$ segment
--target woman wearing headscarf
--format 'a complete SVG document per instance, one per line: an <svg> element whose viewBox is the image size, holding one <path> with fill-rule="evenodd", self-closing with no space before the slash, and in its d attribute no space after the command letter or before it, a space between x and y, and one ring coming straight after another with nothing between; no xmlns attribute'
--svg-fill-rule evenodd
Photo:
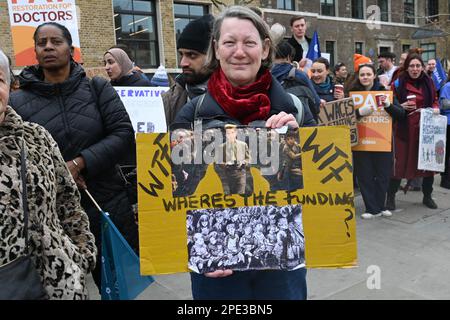
<svg viewBox="0 0 450 320"><path fill-rule="evenodd" d="M111 84L114 86L151 86L151 84L147 77L146 77L141 73L137 71L134 71L134 66L131 60L125 51L119 48L110 48L104 55L103 59L106 71L111 80Z"/></svg>
<svg viewBox="0 0 450 320"><path fill-rule="evenodd" d="M11 266L28 253L33 259L45 292L50 299L87 299L86 276L95 266L97 251L93 235L89 230L89 219L80 204L80 194L54 139L44 128L37 124L25 122L8 104L10 85L9 63L4 53L0 50L0 204L0 269L7 265ZM0 297L4 297L12 292L1 292L5 289L5 284L0 282ZM24 230L28 229L28 236Z"/></svg>
<svg viewBox="0 0 450 320"><path fill-rule="evenodd" d="M404 63L404 68L399 77L394 83L392 87L395 95L407 113L407 120L396 123L394 127L394 146L395 154L393 178L391 179L387 196L386 208L389 210L395 210L395 195L399 188L400 184L402 178L411 179L418 177L423 177L422 185L423 199L423 204L430 209L437 209L437 205L432 198L433 185L435 172L422 170L417 169L418 165L420 109L432 107L435 114L440 114L438 99L433 81L424 71L425 67L424 63L420 54L416 53L409 53ZM415 96L415 99L408 99L409 96Z"/></svg>
<svg viewBox="0 0 450 320"><path fill-rule="evenodd" d="M201 120L204 129L209 127L229 124L238 125L261 124L269 128L277 128L288 126L294 129L300 127L296 118L298 111L292 96L286 93L280 84L270 73L273 47L268 27L261 18L248 8L237 6L233 6L223 11L217 18L214 24L211 43L209 48L207 68L213 72L208 82L208 90L204 97L196 97L185 105L179 112L174 121L175 125L188 124L192 125L194 121ZM246 271L218 270L205 274L191 273L193 299L306 299L306 268L300 267L295 270L256 270ZM196 109L199 99L203 99L201 106ZM243 211L250 210L244 206Z"/></svg>
<svg viewBox="0 0 450 320"><path fill-rule="evenodd" d="M134 132L127 111L116 92L109 82L101 78L88 79L82 67L72 59L73 48L70 32L62 25L55 23L44 23L37 28L34 35L36 57L39 64L25 68L19 76L21 89L11 94L9 103L24 120L37 123L45 127L56 141L71 173L79 188L83 190L87 188L103 209L110 213L110 217L131 247L138 250L138 234L133 211L123 182L117 171L116 166L135 149ZM100 214L84 191L81 194L81 204L89 216L91 230L95 236L97 247L101 249ZM99 253L97 266L93 273L96 284L100 289L101 275L101 261Z"/></svg>

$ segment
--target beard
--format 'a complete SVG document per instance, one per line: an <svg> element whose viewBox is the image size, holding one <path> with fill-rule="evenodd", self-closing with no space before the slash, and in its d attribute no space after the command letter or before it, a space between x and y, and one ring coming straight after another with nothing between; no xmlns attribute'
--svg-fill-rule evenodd
<svg viewBox="0 0 450 320"><path fill-rule="evenodd" d="M202 72L198 72L191 69L185 69L190 71L189 73L185 73L183 69L183 75L184 79L187 84L194 85L202 83L206 81L207 80L209 76Z"/></svg>

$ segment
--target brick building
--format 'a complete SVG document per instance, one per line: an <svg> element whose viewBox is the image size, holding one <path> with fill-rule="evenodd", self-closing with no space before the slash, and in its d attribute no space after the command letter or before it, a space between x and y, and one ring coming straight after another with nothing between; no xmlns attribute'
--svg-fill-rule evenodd
<svg viewBox="0 0 450 320"><path fill-rule="evenodd" d="M449 36L413 40L413 35L422 29L450 31L450 0L288 0L252 0L250 5L259 6L264 12L266 22L270 25L276 22L284 24L290 37L289 19L293 15L304 15L308 22L308 33L310 37L315 29L319 32L321 50L331 54L332 63L339 61L352 65L352 55L356 52L375 58L378 52L389 49L398 55L407 48L420 46L425 49L425 60L429 57L450 58ZM133 52L136 63L151 74L161 63L172 72L177 72L176 37L188 21L207 13L217 14L219 10L208 0L75 0L79 8L80 28L79 33L84 62L87 67L101 66L103 53L111 46L117 43L127 44ZM13 57L7 1L0 0L0 47L9 55ZM239 3L239 0L221 0L226 4Z"/></svg>

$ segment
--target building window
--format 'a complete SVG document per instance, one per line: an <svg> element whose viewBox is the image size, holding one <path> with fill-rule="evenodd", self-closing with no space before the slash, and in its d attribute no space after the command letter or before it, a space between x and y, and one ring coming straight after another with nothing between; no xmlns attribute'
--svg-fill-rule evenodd
<svg viewBox="0 0 450 320"><path fill-rule="evenodd" d="M204 5L178 3L174 3L174 11L175 25L176 39L177 41L181 33L188 23L193 20L197 19L207 14L208 14L208 6Z"/></svg>
<svg viewBox="0 0 450 320"><path fill-rule="evenodd" d="M404 3L404 23L409 24L415 24L415 0L404 0L403 5Z"/></svg>
<svg viewBox="0 0 450 320"><path fill-rule="evenodd" d="M403 44L402 47L402 53L408 52L411 48L411 45L409 44Z"/></svg>
<svg viewBox="0 0 450 320"><path fill-rule="evenodd" d="M359 19L364 19L364 0L352 0L352 18Z"/></svg>
<svg viewBox="0 0 450 320"><path fill-rule="evenodd" d="M379 54L386 52L390 52L392 51L391 48L392 47L384 46L380 46L379 49Z"/></svg>
<svg viewBox="0 0 450 320"><path fill-rule="evenodd" d="M326 53L330 54L330 58L329 63L330 61L330 66L334 66L335 64L335 41L325 41L325 47Z"/></svg>
<svg viewBox="0 0 450 320"><path fill-rule="evenodd" d="M277 0L277 5L276 9L289 10L295 10L295 0Z"/></svg>
<svg viewBox="0 0 450 320"><path fill-rule="evenodd" d="M438 17L439 11L439 1L437 0L428 0L427 3L427 13L428 19L426 19L426 23L428 23L435 22L439 20L439 15Z"/></svg>
<svg viewBox="0 0 450 320"><path fill-rule="evenodd" d="M141 67L147 68L159 66L159 52L156 19L155 1L133 0L113 0L114 12L115 32L117 44L125 44L133 55L134 62Z"/></svg>
<svg viewBox="0 0 450 320"><path fill-rule="evenodd" d="M321 0L321 14L327 16L336 16L335 3L337 1L333 0Z"/></svg>
<svg viewBox="0 0 450 320"><path fill-rule="evenodd" d="M424 50L422 54L422 58L425 63L430 59L435 59L436 57L436 44L434 43L431 43L427 44L422 44L421 47Z"/></svg>
<svg viewBox="0 0 450 320"><path fill-rule="evenodd" d="M383 21L388 22L389 20L389 0L378 0L378 2L377 3L380 9L380 20Z"/></svg>
<svg viewBox="0 0 450 320"><path fill-rule="evenodd" d="M363 42L355 42L355 53L360 54L362 55L363 53Z"/></svg>

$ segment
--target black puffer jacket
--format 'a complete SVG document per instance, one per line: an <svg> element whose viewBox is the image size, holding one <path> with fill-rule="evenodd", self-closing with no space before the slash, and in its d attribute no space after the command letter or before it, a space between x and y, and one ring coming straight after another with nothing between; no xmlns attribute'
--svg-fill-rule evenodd
<svg viewBox="0 0 450 320"><path fill-rule="evenodd" d="M130 75L126 75L117 80L111 80L111 84L114 86L131 86L144 87L148 87L152 86L152 85L149 79L144 75L136 71L135 71Z"/></svg>
<svg viewBox="0 0 450 320"><path fill-rule="evenodd" d="M134 132L128 115L123 104L113 87L105 79L97 78L90 82L81 66L73 62L69 78L62 83L54 84L44 82L43 70L37 66L26 67L19 76L21 89L11 94L9 103L24 120L37 123L46 128L57 142L65 161L69 161L80 155L84 158L87 167L82 173L85 179L89 190L105 211L109 211L113 220L127 239L130 231L137 240L137 234L128 223L131 213L131 222L134 223L131 207L126 196L125 190L115 167L127 153L135 147ZM99 229L100 214L95 209L82 191L82 204L90 218L92 230L97 240L100 234ZM132 246L134 241L129 241ZM95 93L90 90L94 89Z"/></svg>

